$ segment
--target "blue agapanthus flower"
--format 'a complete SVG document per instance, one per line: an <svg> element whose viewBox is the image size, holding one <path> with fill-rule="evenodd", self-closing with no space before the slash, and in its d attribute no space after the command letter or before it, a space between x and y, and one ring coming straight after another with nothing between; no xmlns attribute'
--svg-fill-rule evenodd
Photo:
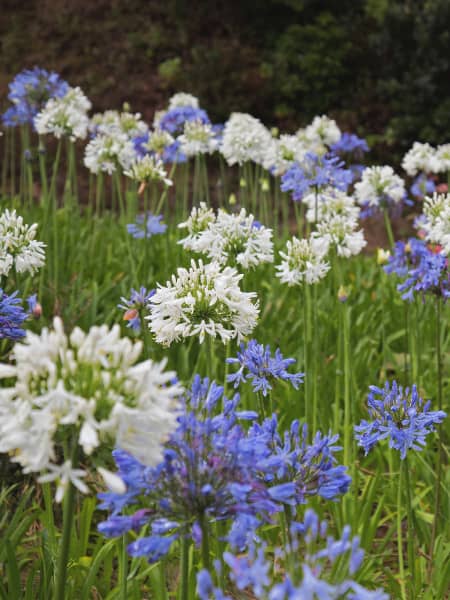
<svg viewBox="0 0 450 600"><path fill-rule="evenodd" d="M153 235L162 234L167 230L167 225L161 222L163 218L163 215L153 215L150 211L145 214L137 215L135 224L127 224L127 230L135 239L147 239L153 236Z"/></svg>
<svg viewBox="0 0 450 600"><path fill-rule="evenodd" d="M34 118L50 98L57 97L63 97L69 89L68 83L60 78L58 74L35 66L33 69L21 71L9 85L9 91L8 98L14 105L7 109L2 118L3 124L8 127L12 127L28 123L33 124Z"/></svg>
<svg viewBox="0 0 450 600"><path fill-rule="evenodd" d="M339 140L330 147L330 151L337 156L341 157L342 159L346 159L346 162L350 162L350 160L362 160L364 153L369 152L369 147L365 139L361 138L354 134L350 134L345 132L341 136Z"/></svg>
<svg viewBox="0 0 450 600"><path fill-rule="evenodd" d="M247 347L242 343L236 357L228 358L227 362L231 364L238 364L240 368L236 372L228 375L227 381L233 383L236 389L242 383L248 380L252 381L253 390L257 392L261 392L263 396L267 396L272 389L273 384L277 381L286 381L292 384L296 390L303 381L304 377L304 373L289 373L286 369L297 361L293 358L284 359L279 347L275 352L274 356L271 355L270 345L264 346L253 339L248 342Z"/></svg>
<svg viewBox="0 0 450 600"><path fill-rule="evenodd" d="M22 325L29 316L22 306L22 301L17 291L9 295L7 295L0 287L0 339L7 339L16 340L24 337L25 333Z"/></svg>
<svg viewBox="0 0 450 600"><path fill-rule="evenodd" d="M159 128L172 134L181 134L183 131L185 121L200 121L205 124L210 124L210 120L206 112L202 109L189 106L183 107L175 107L167 111L161 118L158 123Z"/></svg>
<svg viewBox="0 0 450 600"><path fill-rule="evenodd" d="M350 526L345 526L340 537L335 538L329 534L327 521L320 521L318 516L311 508L305 512L304 522L292 522L289 533L290 543L280 547L270 548L257 536L252 536L249 540L247 551L235 555L229 552L224 552L224 559L230 570L229 576L236 589L257 598L267 598L271 600L294 600L307 599L334 600L338 598L346 598L356 600L388 600L388 596L381 589L369 590L356 582L364 557L358 536L352 538ZM215 583L215 574L202 570L197 577L197 592L201 600L224 599L223 591Z"/></svg>
<svg viewBox="0 0 450 600"><path fill-rule="evenodd" d="M430 411L430 401L424 403L419 396L416 386L404 389L394 381L392 385L387 382L384 388L370 385L368 399L368 410L371 420L364 420L355 427L356 436L359 446L363 447L366 455L380 441L387 439L390 447L400 451L401 460L405 458L409 449L420 450L426 443L426 436L434 430L436 425L442 422L446 415L443 411Z"/></svg>
<svg viewBox="0 0 450 600"><path fill-rule="evenodd" d="M132 543L128 550L135 556L146 556L150 562L157 560L168 551L173 541L179 537L188 535L198 542L202 534L199 524L205 521L228 520L245 513L265 517L280 508L270 497L267 487L260 479L254 468L259 459L260 445L248 438L245 430L240 424L240 419L255 419L257 414L238 411L238 395L231 400L224 399L222 387L196 376L190 392L186 394L184 409L179 418L179 426L165 446L163 461L155 468L146 467L129 455L119 450L114 451L114 457L119 468L119 475L128 487L125 496L112 493L99 494L103 501L101 507L112 511L111 517L99 526L99 530L107 536L119 535L131 529L140 530L144 524L149 527L149 534ZM135 504L139 510L132 515L120 513ZM223 405L223 411L217 415L220 401Z"/></svg>
<svg viewBox="0 0 450 600"><path fill-rule="evenodd" d="M142 326L141 317L142 311L148 310L147 309L150 298L156 293L154 289L149 291L144 287L142 287L138 290L132 289L131 291L130 298L121 297L121 304L118 305L119 308L125 311L123 319L127 321L128 323L127 327L132 328L134 331L139 332Z"/></svg>
<svg viewBox="0 0 450 600"><path fill-rule="evenodd" d="M311 153L307 153L301 163L295 163L282 175L281 182L281 190L291 192L294 201L300 201L305 195L309 193L327 186L334 187L345 192L353 180L352 172L348 169L344 168L344 163L337 157L330 154L322 156Z"/></svg>
<svg viewBox="0 0 450 600"><path fill-rule="evenodd" d="M450 297L450 275L447 256L432 249L422 240L412 238L406 243L399 241L395 245L393 255L389 257L389 262L384 268L387 273L394 273L405 280L397 286L404 300L413 301L415 292L423 297L427 294L432 294L440 296L446 300Z"/></svg>
<svg viewBox="0 0 450 600"><path fill-rule="evenodd" d="M418 198L422 198L428 195L432 195L436 190L436 186L434 182L430 179L423 173L420 173L414 180L411 186L410 190L412 195Z"/></svg>
<svg viewBox="0 0 450 600"><path fill-rule="evenodd" d="M164 148L161 154L158 154L158 158L164 162L162 163L183 163L187 161L187 157L180 149L180 142L176 140ZM148 132L142 135L134 137L132 141L136 154L139 158L143 158L146 154L155 155L155 152L149 151L147 146L151 134Z"/></svg>

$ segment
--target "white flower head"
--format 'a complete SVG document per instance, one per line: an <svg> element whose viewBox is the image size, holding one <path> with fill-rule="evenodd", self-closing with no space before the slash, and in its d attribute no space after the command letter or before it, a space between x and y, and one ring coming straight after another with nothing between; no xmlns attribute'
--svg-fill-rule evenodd
<svg viewBox="0 0 450 600"><path fill-rule="evenodd" d="M59 98L50 98L43 108L36 116L34 120L35 127L38 134L53 134L56 138L69 137L73 142L77 139L84 139L87 134L89 126L89 118L87 114L91 107L91 103L79 87L74 88L70 88L64 96Z"/></svg>
<svg viewBox="0 0 450 600"><path fill-rule="evenodd" d="M148 142L144 146L151 152L153 152L158 155L162 155L166 147L172 145L175 141L174 137L168 132L160 129L156 129L150 132Z"/></svg>
<svg viewBox="0 0 450 600"><path fill-rule="evenodd" d="M45 264L45 244L35 239L37 231L37 223L29 226L24 223L22 217L17 215L14 209L11 213L7 208L0 216L0 275L7 275L13 266L18 273L28 272L32 274Z"/></svg>
<svg viewBox="0 0 450 600"><path fill-rule="evenodd" d="M181 107L186 107L199 108L199 102L198 98L188 93L182 92L178 92L171 97L169 101L169 110L174 108Z"/></svg>
<svg viewBox="0 0 450 600"><path fill-rule="evenodd" d="M311 144L322 144L328 146L328 147L339 141L341 137L341 131L334 120L325 115L317 116L313 119L312 123L305 128L304 132L304 136Z"/></svg>
<svg viewBox="0 0 450 600"><path fill-rule="evenodd" d="M263 164L267 147L272 143L272 137L268 129L257 119L249 114L241 113L233 113L226 123L224 128L221 149L223 155L229 165L240 164L250 161L252 161L258 164Z"/></svg>
<svg viewBox="0 0 450 600"><path fill-rule="evenodd" d="M85 149L84 164L92 173L106 172L110 175L115 172L118 168L123 171L128 170L136 159L136 153L133 144L124 133L117 132L112 134L100 134L93 138L87 145Z"/></svg>
<svg viewBox="0 0 450 600"><path fill-rule="evenodd" d="M219 143L212 128L212 125L208 123L204 123L200 120L196 120L192 121L186 121L184 125L184 133L177 138L180 143L180 151L189 157L195 156L201 154L210 154L214 152L218 149Z"/></svg>
<svg viewBox="0 0 450 600"><path fill-rule="evenodd" d="M292 240L287 240L287 249L286 253L280 251L280 255L283 259L280 265L277 265L277 275L282 283L286 283L290 286L301 285L302 283L311 284L316 283L325 277L330 268L329 263L324 260L323 246L320 244L315 243L314 239L299 239L293 236Z"/></svg>
<svg viewBox="0 0 450 600"><path fill-rule="evenodd" d="M404 198L406 193L405 186L403 179L394 173L392 167L388 166L373 166L364 170L360 181L355 184L355 195L358 202L361 206L367 204L373 207L386 207L392 203L397 204Z"/></svg>
<svg viewBox="0 0 450 600"><path fill-rule="evenodd" d="M408 175L413 176L420 172L429 173L438 173L440 169L439 161L436 155L436 151L430 144L426 143L414 142L413 146L405 155L402 162L402 167Z"/></svg>
<svg viewBox="0 0 450 600"><path fill-rule="evenodd" d="M281 134L280 138L272 138L271 143L267 145L264 158L264 167L275 175L281 175L287 171L294 162L301 162L308 150L304 142L296 135Z"/></svg>
<svg viewBox="0 0 450 600"><path fill-rule="evenodd" d="M40 335L28 331L23 343L17 343L12 350L15 366L0 370L1 377L16 377L13 387L0 389L0 452L10 452L25 472L51 471L42 481L59 480L62 493L69 480L76 484L70 477L68 462L61 466L55 463L58 457L57 446L62 438L79 444L86 455L90 455L106 439L129 451L136 446L136 436L143 437L143 429L134 432L128 425L131 420L152 426L147 432L147 439L140 453L140 457L146 465L155 466L162 457L162 445L175 428L178 406L177 398L182 392L181 386L174 382L175 372L165 371L165 362L158 363L148 360L137 364L142 348L141 342L134 343L128 338L121 338L118 324L111 329L105 325L92 327L87 333L76 327L68 337L64 332L61 320L55 317L53 330L44 328Z"/></svg>
<svg viewBox="0 0 450 600"><path fill-rule="evenodd" d="M126 111L121 112L114 110L108 110L103 113L97 113L91 118L90 129L96 135L104 135L108 136L121 135L125 135L130 141L133 137L145 135L148 131L148 125L143 121L140 113L133 113Z"/></svg>
<svg viewBox="0 0 450 600"><path fill-rule="evenodd" d="M420 223L420 227L426 231L427 240L434 243L441 245L446 255L450 255L450 193L444 194L440 194L434 193L432 197L425 197L424 201L423 212L425 219Z"/></svg>
<svg viewBox="0 0 450 600"><path fill-rule="evenodd" d="M436 157L439 164L439 172L446 173L450 172L450 145L448 142L447 144L439 145L436 150Z"/></svg>
<svg viewBox="0 0 450 600"><path fill-rule="evenodd" d="M360 212L360 208L356 205L353 197L346 194L345 192L332 187L326 187L316 193L311 193L304 196L302 200L307 207L306 217L309 222L323 221L339 215L353 220L359 218Z"/></svg>
<svg viewBox="0 0 450 600"><path fill-rule="evenodd" d="M193 207L190 216L186 221L179 224L178 227L182 229L187 229L189 235L178 242L186 249L191 250L195 250L198 241L200 237L209 226L211 223L215 222L216 218L214 211L203 202L201 202L199 207Z"/></svg>
<svg viewBox="0 0 450 600"><path fill-rule="evenodd" d="M194 336L202 343L207 335L213 338L220 337L223 343L235 338L239 341L252 332L256 324L259 311L255 293L243 293L238 285L242 277L235 269L227 267L222 270L219 264L215 262L204 265L202 261L192 261L190 269L180 268L164 286L160 286L150 300L150 329L155 334L157 342L167 346L178 340Z"/></svg>
<svg viewBox="0 0 450 600"><path fill-rule="evenodd" d="M209 259L217 262L222 265L226 265L246 269L253 268L263 263L273 262L272 230L255 221L253 215L247 215L246 210L242 209L238 214L231 214L220 208L215 219L209 221L207 227L197 234L196 239L188 238L188 244L192 250L206 255ZM184 240L180 242L184 244Z"/></svg>
<svg viewBox="0 0 450 600"><path fill-rule="evenodd" d="M337 215L322 221L317 224L317 229L312 235L314 242L321 250L325 255L330 250L334 250L338 256L347 257L359 254L367 242L364 238L363 231L359 229L357 220L344 215Z"/></svg>
<svg viewBox="0 0 450 600"><path fill-rule="evenodd" d="M146 155L142 158L136 160L124 174L129 177L141 183L158 182L162 182L164 185L169 186L173 185L173 181L168 176L162 161L157 157L150 155Z"/></svg>

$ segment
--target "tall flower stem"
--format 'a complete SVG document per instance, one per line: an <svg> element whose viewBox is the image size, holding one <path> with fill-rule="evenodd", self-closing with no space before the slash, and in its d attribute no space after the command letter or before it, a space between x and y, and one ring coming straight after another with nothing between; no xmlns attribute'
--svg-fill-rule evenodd
<svg viewBox="0 0 450 600"><path fill-rule="evenodd" d="M304 330L303 334L304 340L304 360L305 382L305 419L309 426L310 425L311 383L310 371L312 362L311 351L311 345L312 335L311 328L312 322L310 289L308 284L304 284L303 290L304 294L303 302L304 306Z"/></svg>
<svg viewBox="0 0 450 600"><path fill-rule="evenodd" d="M430 544L429 554L431 558L434 552L434 548L437 532L437 527L440 516L441 492L442 466L444 455L444 449L442 435L442 425L438 425L438 456L436 476L436 490L433 521ZM436 359L437 373L437 391L438 409L442 411L443 399L442 364L441 329L442 323L441 319L442 305L441 297L437 295L435 307L436 313L435 338ZM429 575L431 578L433 563L430 559L429 568Z"/></svg>
<svg viewBox="0 0 450 600"><path fill-rule="evenodd" d="M123 534L121 542L121 559L120 582L120 596L121 600L127 600L127 588L128 566L127 543L127 538L126 534Z"/></svg>
<svg viewBox="0 0 450 600"><path fill-rule="evenodd" d="M405 473L406 502L407 512L407 528L408 536L407 534L408 557L408 569L411 575L411 581L410 600L414 600L415 596L415 563L414 532L413 513L411 489L411 481L410 477L408 460L406 456L402 463L402 467Z"/></svg>
<svg viewBox="0 0 450 600"><path fill-rule="evenodd" d="M199 524L201 529L202 535L201 545L202 565L204 569L210 571L210 558L209 539L209 535L207 517L203 512L199 519Z"/></svg>
<svg viewBox="0 0 450 600"><path fill-rule="evenodd" d="M65 493L63 504L63 528L58 557L56 575L55 596L55 600L64 600L65 596L65 591L67 583L67 567L72 529L75 504L75 489L73 484L69 481L68 487ZM73 445L71 456L72 467L76 468L77 462L78 448L77 439L72 439Z"/></svg>
<svg viewBox="0 0 450 600"><path fill-rule="evenodd" d="M403 469L401 465L400 466L397 496L397 546L398 554L399 574L401 594L402 600L408 600L406 595L404 562L403 551L402 521L403 498L402 493L402 479Z"/></svg>
<svg viewBox="0 0 450 600"><path fill-rule="evenodd" d="M187 600L189 596L189 541L187 535L183 534L180 541L180 585L179 600Z"/></svg>
<svg viewBox="0 0 450 600"><path fill-rule="evenodd" d="M388 210L387 208L383 208L383 211L385 226L389 242L390 247L393 248L395 244L393 232Z"/></svg>

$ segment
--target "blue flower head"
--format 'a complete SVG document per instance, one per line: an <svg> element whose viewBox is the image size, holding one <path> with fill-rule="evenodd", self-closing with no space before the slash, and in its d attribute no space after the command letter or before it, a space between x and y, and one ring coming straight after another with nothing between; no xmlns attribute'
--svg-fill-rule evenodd
<svg viewBox="0 0 450 600"><path fill-rule="evenodd" d="M269 344L265 347L253 339L248 342L247 346L241 345L236 358L228 358L227 362L233 364L239 364L239 369L235 373L228 375L227 381L233 383L236 389L243 382L251 379L254 392L261 392L263 396L267 396L272 389L273 383L277 381L286 381L292 384L295 389L298 389L299 384L303 383L304 373L289 373L286 369L297 361L293 358L283 358L282 352L278 348L272 357Z"/></svg>
<svg viewBox="0 0 450 600"><path fill-rule="evenodd" d="M17 340L25 336L25 332L23 328L23 324L29 314L22 308L22 301L18 296L18 291L14 292L8 296L0 287L0 339L6 339Z"/></svg>
<svg viewBox="0 0 450 600"><path fill-rule="evenodd" d="M127 231L136 239L150 238L154 235L165 233L167 229L167 225L161 222L163 218L163 215L153 215L150 211L145 214L141 214L136 217L136 222L132 224L127 224Z"/></svg>
<svg viewBox="0 0 450 600"><path fill-rule="evenodd" d="M8 127L12 127L28 123L33 124L34 118L50 98L59 97L63 97L69 89L68 83L61 79L59 75L53 72L49 72L38 67L34 67L33 69L21 71L9 85L9 91L8 98L13 104L2 116L3 124Z"/></svg>
<svg viewBox="0 0 450 600"><path fill-rule="evenodd" d="M294 163L281 178L281 190L291 192L294 201L300 201L307 194L315 190L328 186L334 187L345 192L353 180L352 172L348 169L344 169L344 163L337 157L330 154L324 156L320 156L312 153L307 153L301 163Z"/></svg>
<svg viewBox="0 0 450 600"><path fill-rule="evenodd" d="M210 120L206 112L202 109L189 106L183 107L175 107L167 111L161 118L158 124L159 128L172 134L181 134L183 131L185 121L199 121L205 124L210 124Z"/></svg>
<svg viewBox="0 0 450 600"><path fill-rule="evenodd" d="M390 447L400 451L401 459L405 459L409 449L420 450L426 443L426 436L435 429L435 425L441 423L447 414L442 411L430 411L430 402L424 403L419 396L416 386L404 389L394 381L391 386L387 381L383 389L372 385L368 396L368 409L371 420L364 420L355 427L356 436L359 446L363 447L366 455L379 441L387 439Z"/></svg>
<svg viewBox="0 0 450 600"><path fill-rule="evenodd" d="M365 153L369 152L369 147L365 139L361 138L354 134L350 134L345 132L341 136L339 140L330 147L330 151L337 156L349 162L352 160L360 161Z"/></svg>
<svg viewBox="0 0 450 600"><path fill-rule="evenodd" d="M134 289L131 290L130 298L128 299L124 297L120 298L122 303L117 307L125 311L123 318L125 320L129 322L127 326L138 332L141 330L141 315L142 311L147 309L150 298L154 295L155 289L148 291L145 287L141 287L138 291Z"/></svg>

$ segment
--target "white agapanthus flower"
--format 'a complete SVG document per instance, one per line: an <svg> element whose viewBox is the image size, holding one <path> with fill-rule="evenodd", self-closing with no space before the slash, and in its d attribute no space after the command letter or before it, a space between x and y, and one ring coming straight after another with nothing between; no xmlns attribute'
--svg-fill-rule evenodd
<svg viewBox="0 0 450 600"><path fill-rule="evenodd" d="M396 204L402 201L406 193L404 180L395 173L391 166L374 166L365 169L362 174L361 180L355 184L355 195L357 200L360 205L368 205L372 207L379 207L384 208L393 203Z"/></svg>
<svg viewBox="0 0 450 600"><path fill-rule="evenodd" d="M304 133L304 137L312 144L320 143L329 147L335 143L338 142L341 137L341 132L335 120L331 119L325 115L317 116L313 119L312 123L305 128Z"/></svg>
<svg viewBox="0 0 450 600"><path fill-rule="evenodd" d="M126 111L121 112L114 110L108 110L103 113L97 113L91 118L90 129L96 135L100 135L113 136L117 134L124 134L130 139L137 136L145 135L148 131L148 126L142 119L141 113L133 113Z"/></svg>
<svg viewBox="0 0 450 600"><path fill-rule="evenodd" d="M420 227L426 231L427 240L434 243L441 245L445 254L450 256L450 194L440 194L434 193L432 197L425 197L424 201L423 212L425 219L421 222Z"/></svg>
<svg viewBox="0 0 450 600"><path fill-rule="evenodd" d="M169 107L168 105L169 110L174 108L181 107L186 107L199 108L199 102L198 98L188 93L182 92L178 92L171 97L169 101Z"/></svg>
<svg viewBox="0 0 450 600"><path fill-rule="evenodd" d="M450 172L450 145L448 142L447 144L439 145L436 150L436 157L439 164L439 172L446 173Z"/></svg>
<svg viewBox="0 0 450 600"><path fill-rule="evenodd" d="M278 138L273 138L270 144L266 147L263 164L266 169L271 171L275 175L281 175L287 171L294 162L301 162L308 150L304 142L296 135L283 134Z"/></svg>
<svg viewBox="0 0 450 600"><path fill-rule="evenodd" d="M118 324L110 330L106 325L92 327L87 333L76 327L69 336L65 334L61 319L55 318L52 331L45 327L40 335L28 331L23 342L15 344L12 355L15 365L0 364L0 378L16 378L13 387L0 388L0 452L10 452L13 461L18 462L25 473L44 472L41 481L58 481L59 499L70 481L83 492L83 484L78 484L76 478L82 477L82 472L73 469L67 456L63 465L58 462L60 440L77 443L88 456L106 439L127 451L137 452L137 457L147 465L154 466L161 460L162 445L176 426L178 404L177 399L182 392L181 385L172 383L176 373L165 370L165 362L158 363L148 360L137 364L142 348L141 342L134 343L128 338L121 338Z"/></svg>
<svg viewBox="0 0 450 600"><path fill-rule="evenodd" d="M146 155L142 158L136 160L124 174L134 180L141 183L157 182L161 182L168 186L173 185L173 182L168 176L162 161L157 157L150 155Z"/></svg>
<svg viewBox="0 0 450 600"><path fill-rule="evenodd" d="M221 149L223 155L229 165L240 164L251 161L257 164L263 164L267 147L272 143L272 137L268 129L257 119L249 114L241 113L233 113L226 123L224 128Z"/></svg>
<svg viewBox="0 0 450 600"><path fill-rule="evenodd" d="M89 141L85 149L84 164L92 173L106 172L110 175L115 172L118 168L123 171L128 170L136 159L136 153L133 144L126 134L119 132L111 134L99 134Z"/></svg>
<svg viewBox="0 0 450 600"><path fill-rule="evenodd" d="M87 113L91 108L91 103L79 87L72 88L62 97L54 98L50 98L43 108L36 116L34 120L35 127L38 134L52 134L57 138L68 137L73 141L86 138L89 126L89 118Z"/></svg>
<svg viewBox="0 0 450 600"><path fill-rule="evenodd" d="M193 207L190 215L186 221L179 224L178 227L181 229L187 229L188 235L179 242L186 249L194 251L200 237L209 226L211 223L215 222L216 218L214 211L203 202L201 202L199 207Z"/></svg>
<svg viewBox="0 0 450 600"><path fill-rule="evenodd" d="M194 121L185 121L183 134L178 137L178 141L180 142L180 151L189 157L192 157L201 154L210 154L218 150L219 142L212 128L212 125L208 123L204 123L198 119Z"/></svg>
<svg viewBox="0 0 450 600"><path fill-rule="evenodd" d="M332 187L325 187L316 194L312 193L306 195L301 199L307 207L306 217L309 222L313 222L326 220L338 215L354 220L358 219L360 214L360 208L356 204L353 196L349 196L345 192Z"/></svg>
<svg viewBox="0 0 450 600"><path fill-rule="evenodd" d="M317 246L323 254L327 254L330 250L334 250L338 256L347 257L359 254L367 242L366 241L362 230L358 229L358 221L347 216L343 215L336 215L317 223L317 229L311 236Z"/></svg>
<svg viewBox="0 0 450 600"><path fill-rule="evenodd" d="M223 343L235 338L239 341L245 336L250 334L256 326L259 310L255 292L247 293L241 291L239 284L242 277L234 268L227 267L222 270L221 266L216 262L205 264L201 261L192 261L190 269L180 268L164 286L159 285L157 290L150 300L150 308L149 325L158 343L169 346L175 341L194 336L202 343L207 335L213 338L220 337Z"/></svg>
<svg viewBox="0 0 450 600"><path fill-rule="evenodd" d="M439 161L436 155L436 150L430 144L426 143L414 142L413 146L405 155L402 162L402 167L408 175L413 176L417 175L419 172L430 173L435 173L439 172L440 166Z"/></svg>
<svg viewBox="0 0 450 600"><path fill-rule="evenodd" d="M312 239L299 239L293 236L292 240L287 240L287 252L279 252L283 260L280 264L276 266L277 271L277 275L282 283L286 283L290 286L301 285L302 283L311 284L316 283L325 277L330 268L329 263L324 260L323 248L322 244L318 244Z"/></svg>
<svg viewBox="0 0 450 600"><path fill-rule="evenodd" d="M37 223L30 226L25 224L22 217L17 215L14 209L11 213L7 208L0 216L0 275L7 275L13 266L18 273L28 272L32 274L45 264L45 244L35 239L37 231Z"/></svg>
<svg viewBox="0 0 450 600"><path fill-rule="evenodd" d="M251 214L247 215L244 208L237 214L231 214L220 208L214 221L209 219L210 213L200 214L207 226L200 231L196 232L195 241L190 231L189 236L180 242L184 247L188 247L192 250L206 255L209 259L225 265L247 269L255 267L263 263L273 262L272 230L265 227L256 222Z"/></svg>
<svg viewBox="0 0 450 600"><path fill-rule="evenodd" d="M160 129L156 129L150 132L148 142L143 145L151 152L153 152L158 155L162 155L166 147L172 145L175 141L174 137L168 132Z"/></svg>

